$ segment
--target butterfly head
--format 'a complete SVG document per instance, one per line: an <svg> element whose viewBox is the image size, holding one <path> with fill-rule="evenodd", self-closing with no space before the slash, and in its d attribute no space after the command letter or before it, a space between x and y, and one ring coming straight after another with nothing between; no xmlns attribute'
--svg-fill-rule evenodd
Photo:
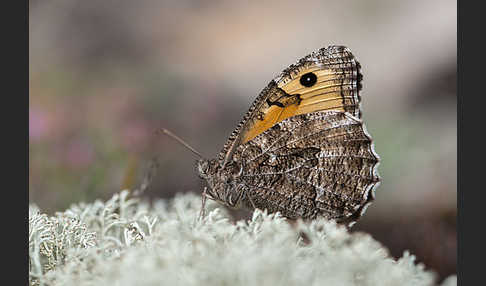
<svg viewBox="0 0 486 286"><path fill-rule="evenodd" d="M199 159L196 164L197 171L200 177L206 181L208 188L206 192L206 196L212 199L234 208L238 208L241 197L241 193L238 189L237 186L240 179L241 171L241 167L233 162L222 167L216 159L209 160L203 159Z"/></svg>
<svg viewBox="0 0 486 286"><path fill-rule="evenodd" d="M206 180L210 179L217 172L218 166L217 160L213 159L212 160L204 159L199 159L196 164L196 167L199 177Z"/></svg>

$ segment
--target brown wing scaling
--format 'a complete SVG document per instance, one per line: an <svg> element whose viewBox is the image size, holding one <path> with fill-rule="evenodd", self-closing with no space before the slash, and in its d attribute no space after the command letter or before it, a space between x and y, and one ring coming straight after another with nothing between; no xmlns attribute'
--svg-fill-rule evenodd
<svg viewBox="0 0 486 286"><path fill-rule="evenodd" d="M346 113L333 111L329 112L316 112L299 115L286 119L236 149L233 155L234 162L242 165L242 179L246 184L251 203L257 207L271 211L279 211L287 217L313 218L322 216L340 221L355 220L374 198L374 189L380 180L376 170L379 159L373 148L372 141L360 119ZM247 201L248 207L252 206Z"/></svg>

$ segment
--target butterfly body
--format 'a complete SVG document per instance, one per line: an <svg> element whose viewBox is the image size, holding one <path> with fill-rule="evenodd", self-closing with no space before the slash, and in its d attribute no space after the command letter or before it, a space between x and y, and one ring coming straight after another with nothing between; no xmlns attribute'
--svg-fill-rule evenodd
<svg viewBox="0 0 486 286"><path fill-rule="evenodd" d="M329 46L307 56L290 66L264 88L229 138L217 159L197 161L198 175L207 182L208 190L204 195L231 207L258 208L280 213L289 218L313 219L321 216L343 222L354 223L374 198L374 190L380 180L376 170L379 159L374 150L372 140L361 120L360 99L359 91L361 86L360 66L348 49L342 46Z"/></svg>

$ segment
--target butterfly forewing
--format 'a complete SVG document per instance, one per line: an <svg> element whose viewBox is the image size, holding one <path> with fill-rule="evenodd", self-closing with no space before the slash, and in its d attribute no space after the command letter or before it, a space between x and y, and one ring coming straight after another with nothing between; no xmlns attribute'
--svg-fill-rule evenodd
<svg viewBox="0 0 486 286"><path fill-rule="evenodd" d="M349 50L342 46L331 46L319 50L301 59L296 63L288 67L263 90L254 102L236 129L231 135L219 156L219 160L224 164L231 158L234 148L240 144L246 143L276 124L292 116L319 111L345 111L360 118L359 103L359 82L361 78L359 71L359 64ZM312 75L313 84L309 86L303 85L302 79L306 75Z"/></svg>

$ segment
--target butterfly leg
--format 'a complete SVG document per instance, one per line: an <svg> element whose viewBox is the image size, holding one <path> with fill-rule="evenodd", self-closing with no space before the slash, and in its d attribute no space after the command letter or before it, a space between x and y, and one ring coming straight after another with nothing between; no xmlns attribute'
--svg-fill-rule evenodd
<svg viewBox="0 0 486 286"><path fill-rule="evenodd" d="M202 204L200 213L199 217L200 221L205 215L205 207L207 196L206 197L207 191L207 187L205 187L203 192L202 193Z"/></svg>
<svg viewBox="0 0 486 286"><path fill-rule="evenodd" d="M256 209L256 206L251 197L252 196L247 195L247 197L252 205L253 209Z"/></svg>

